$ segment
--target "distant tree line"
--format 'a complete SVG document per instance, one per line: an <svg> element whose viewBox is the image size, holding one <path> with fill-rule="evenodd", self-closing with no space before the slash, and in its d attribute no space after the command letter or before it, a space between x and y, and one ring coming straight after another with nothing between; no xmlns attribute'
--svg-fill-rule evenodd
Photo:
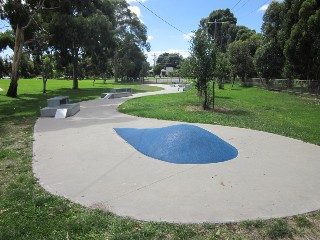
<svg viewBox="0 0 320 240"><path fill-rule="evenodd" d="M237 21L230 9L216 10L211 13L207 18L203 18L200 22L200 26L198 30L203 32L207 35L208 39L216 49L216 59L212 77L221 83L226 79L234 79L238 77L242 82L251 77L260 77L268 79L277 78L313 80L320 82L320 1L316 0L284 0L283 2L273 1L270 4L263 17L262 33L258 33L244 26L237 25ZM180 69L182 76L191 76L195 77L194 58L191 56L185 59L180 65Z"/></svg>
<svg viewBox="0 0 320 240"><path fill-rule="evenodd" d="M52 0L0 0L0 17L9 23L12 29L0 34L0 52L9 47L14 51L13 58L0 59L0 75L11 75L11 80L7 95L11 97L17 97L18 82L19 76L26 77L42 76L45 85L47 79L53 77L67 77L73 79L73 89L79 89L78 80L85 77L96 78L100 77L115 76L116 80L121 79L127 76L136 77L146 74L149 67L143 52L145 50L149 51L150 47L147 41L147 28L129 8L128 3L124 0L111 1L107 0L98 0L82 1L72 0L68 1Z"/></svg>
<svg viewBox="0 0 320 240"><path fill-rule="evenodd" d="M167 68L165 67L172 67L177 71L179 71L181 62L183 61L183 56L178 53L162 53L164 54L160 54L157 59L156 64L153 69L155 75L160 75L161 71L162 70Z"/></svg>

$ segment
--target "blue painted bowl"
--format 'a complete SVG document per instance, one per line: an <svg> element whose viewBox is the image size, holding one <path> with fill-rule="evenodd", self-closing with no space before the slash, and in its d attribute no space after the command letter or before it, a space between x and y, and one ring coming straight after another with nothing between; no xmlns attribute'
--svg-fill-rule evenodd
<svg viewBox="0 0 320 240"><path fill-rule="evenodd" d="M159 128L140 129L132 128L115 128L115 131L138 151L150 157L167 162L179 164L203 164L223 162L237 157L238 153L237 149L217 136L208 131L196 126L185 124L180 124L167 127Z"/></svg>

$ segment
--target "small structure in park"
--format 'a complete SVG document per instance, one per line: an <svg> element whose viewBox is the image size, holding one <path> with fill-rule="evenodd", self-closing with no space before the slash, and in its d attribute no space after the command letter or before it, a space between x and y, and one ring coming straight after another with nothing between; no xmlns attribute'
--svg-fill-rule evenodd
<svg viewBox="0 0 320 240"><path fill-rule="evenodd" d="M48 104L48 106L44 108L40 109L40 113L41 117L57 117L62 118L69 117L74 115L78 112L80 111L80 103L75 103L71 104L69 101L69 97L67 96L56 96L58 97L51 98L47 100Z"/></svg>
<svg viewBox="0 0 320 240"><path fill-rule="evenodd" d="M181 91L185 91L190 90L191 86L190 84L186 84L184 87L182 84L174 83L170 86L175 87L177 87L179 92Z"/></svg>
<svg viewBox="0 0 320 240"><path fill-rule="evenodd" d="M130 88L114 88L110 90L110 93L103 93L101 94L101 98L108 99L119 98L123 97L127 97L132 96L132 89Z"/></svg>
<svg viewBox="0 0 320 240"><path fill-rule="evenodd" d="M160 72L160 76L162 77L171 76L174 71L174 68L172 67L166 67L166 68L161 70Z"/></svg>

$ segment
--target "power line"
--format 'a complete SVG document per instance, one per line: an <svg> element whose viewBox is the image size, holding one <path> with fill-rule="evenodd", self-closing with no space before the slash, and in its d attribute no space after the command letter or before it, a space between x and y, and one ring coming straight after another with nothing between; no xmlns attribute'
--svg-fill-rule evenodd
<svg viewBox="0 0 320 240"><path fill-rule="evenodd" d="M248 14L238 18L238 19L242 19L247 17L253 13L254 12L258 11L261 7L265 5L269 2L270 2L270 0L266 0L268 1L265 1L262 5L257 8L253 10L249 13Z"/></svg>
<svg viewBox="0 0 320 240"><path fill-rule="evenodd" d="M158 18L164 22L168 25L170 26L181 33L186 35L188 34L184 32L176 27L175 26L164 19L152 10L144 5L140 0L136 0L136 2L137 2L146 9Z"/></svg>
<svg viewBox="0 0 320 240"><path fill-rule="evenodd" d="M242 0L239 0L231 9L231 10L235 8Z"/></svg>
<svg viewBox="0 0 320 240"><path fill-rule="evenodd" d="M234 11L234 13L235 13L245 6L250 0L247 0L241 7Z"/></svg>

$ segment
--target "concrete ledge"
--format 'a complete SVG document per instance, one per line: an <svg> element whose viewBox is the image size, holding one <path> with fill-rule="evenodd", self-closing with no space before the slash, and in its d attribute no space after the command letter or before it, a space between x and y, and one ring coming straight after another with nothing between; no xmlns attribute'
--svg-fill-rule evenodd
<svg viewBox="0 0 320 240"><path fill-rule="evenodd" d="M116 98L127 97L132 96L132 93L130 92L119 92L121 93L116 93L113 95L115 99Z"/></svg>
<svg viewBox="0 0 320 240"><path fill-rule="evenodd" d="M113 98L113 93L102 93L101 96L101 98L105 99L109 99Z"/></svg>
<svg viewBox="0 0 320 240"><path fill-rule="evenodd" d="M67 96L56 96L58 97L54 97L47 100L48 104L48 107L56 107L63 104L69 104L69 97Z"/></svg>
<svg viewBox="0 0 320 240"><path fill-rule="evenodd" d="M80 103L74 103L72 104L63 104L59 106L53 107L46 107L41 109L40 112L40 116L43 117L54 117L56 113L57 109L67 109L67 117L73 116L74 115L78 112L80 111Z"/></svg>
<svg viewBox="0 0 320 240"><path fill-rule="evenodd" d="M130 92L120 92L118 93L103 93L101 94L101 98L105 98L108 94L109 95L111 96L107 98L110 99L119 98L132 96L132 93Z"/></svg>
<svg viewBox="0 0 320 240"><path fill-rule="evenodd" d="M130 92L131 94L132 90L131 88L114 88L109 91L112 93L119 93Z"/></svg>

